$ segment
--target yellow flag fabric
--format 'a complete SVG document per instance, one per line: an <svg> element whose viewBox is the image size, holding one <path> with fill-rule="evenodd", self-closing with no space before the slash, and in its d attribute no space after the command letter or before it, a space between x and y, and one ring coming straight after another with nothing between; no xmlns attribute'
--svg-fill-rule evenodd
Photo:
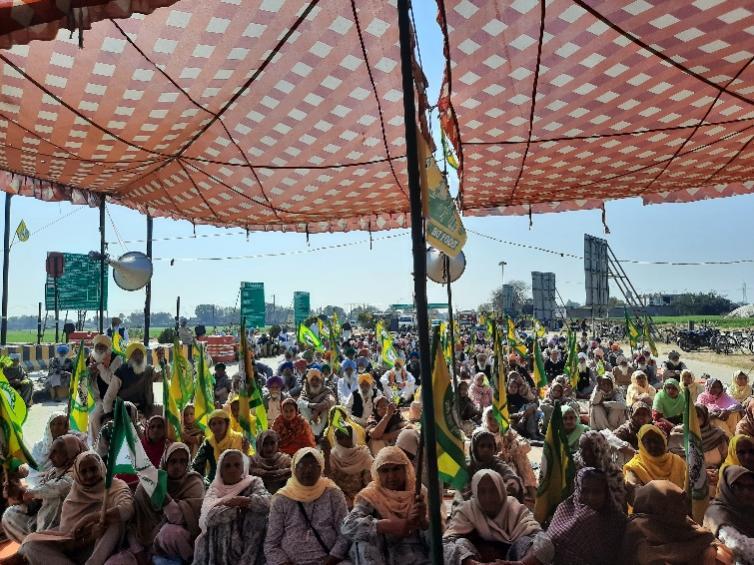
<svg viewBox="0 0 754 565"><path fill-rule="evenodd" d="M241 362L243 363L245 379L242 383L239 398L239 423L251 446L256 450L256 438L259 433L268 428L267 414L260 389L256 381L252 353L251 349L248 345L244 322L241 326Z"/></svg>
<svg viewBox="0 0 754 565"><path fill-rule="evenodd" d="M501 434L506 434L510 426L510 418L507 400L507 390L506 367L503 355L502 346L499 339L495 338L494 353L495 353L497 378L494 388L492 406L494 415L499 425Z"/></svg>
<svg viewBox="0 0 754 565"><path fill-rule="evenodd" d="M541 524L545 524L552 516L558 504L571 494L575 469L568 447L568 443L562 421L562 416L559 403L557 403L551 417L546 434L543 450L542 463L540 467L539 484L536 496L534 515Z"/></svg>
<svg viewBox="0 0 754 565"><path fill-rule="evenodd" d="M197 371L197 377L195 387L195 420L197 425L205 432L209 430L209 424L208 419L209 415L214 409L214 388L212 385L212 378L209 366L207 360L206 350L204 344L198 343L194 346L194 358L196 359Z"/></svg>
<svg viewBox="0 0 754 565"><path fill-rule="evenodd" d="M89 418L95 407L95 403L92 385L87 368L83 341L81 341L74 365L73 372L70 382L68 415L69 413L69 430L88 434Z"/></svg>
<svg viewBox="0 0 754 565"><path fill-rule="evenodd" d="M702 523L707 508L709 504L709 491L702 440L701 429L689 388L684 390L685 407L683 420L684 436L684 449L686 456L687 468L687 488L691 505L693 519L698 523Z"/></svg>
<svg viewBox="0 0 754 565"><path fill-rule="evenodd" d="M2 435L2 454L4 466L12 471L16 471L22 464L28 464L32 469L37 469L37 464L24 444L22 428L27 416L27 407L22 397L10 384L0 367L0 431ZM7 362L1 363L2 367L7 366Z"/></svg>
<svg viewBox="0 0 754 565"><path fill-rule="evenodd" d="M181 405L183 401L182 382L186 377L187 368L188 362L183 356L181 344L176 337L173 348L173 361L169 378L166 371L163 377L163 397L165 409L165 416L168 423L168 435L171 440L180 441L181 437L182 410ZM183 406L190 401L186 400Z"/></svg>
<svg viewBox="0 0 754 565"><path fill-rule="evenodd" d="M24 220L21 220L16 230L16 235L20 242L25 242L30 238L30 233L26 224Z"/></svg>
<svg viewBox="0 0 754 565"><path fill-rule="evenodd" d="M543 388L547 383L547 379L544 367L544 363L539 342L539 338L535 337L533 345L533 380L537 388Z"/></svg>

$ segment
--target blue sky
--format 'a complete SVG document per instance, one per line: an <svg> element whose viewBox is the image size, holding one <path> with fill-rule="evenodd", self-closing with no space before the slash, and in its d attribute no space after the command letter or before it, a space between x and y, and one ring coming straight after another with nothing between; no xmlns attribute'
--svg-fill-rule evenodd
<svg viewBox="0 0 754 565"><path fill-rule="evenodd" d="M295 290L311 291L311 306L404 303L412 302L411 243L408 230L375 233L372 251L366 233L312 235L308 246L304 234L256 233L213 237L159 242L160 238L193 235L190 223L156 218L154 224L154 254L156 261L153 282L153 311L173 311L176 296L181 295L183 310L192 312L198 303L234 306L241 281L264 281L268 302L274 293L277 304L290 305ZM754 199L754 195L692 203L643 206L638 198L607 203L607 221L612 234L604 235L599 211L537 215L531 230L525 217L464 218L465 227L497 238L582 255L584 232L606 238L619 258L647 260L703 261L754 258L751 246L751 221ZM27 243L15 243L11 252L9 314L15 315L36 313L36 303L43 299L44 262L47 251L83 253L99 248L98 210L17 197L12 200L12 229L24 218L33 236ZM468 266L462 278L454 286L454 300L459 308L470 308L489 300L490 292L501 284L499 261L506 260L505 280L520 279L531 283L531 270L556 272L558 289L564 300L584 301L583 262L503 244L470 233L465 250ZM629 265L625 268L640 292L716 291L739 302L743 283L747 282L749 299L754 295L754 264L723 266L680 267ZM429 101L436 101L443 64L440 32L434 21L434 1L414 2L424 68L430 82ZM106 228L112 256L128 250L144 250L144 243L120 245L112 227L114 222L121 240L144 240L146 221L139 213L111 204ZM143 309L144 292L128 292L115 288L111 279L109 313L128 313ZM276 257L220 261L186 261L180 259L221 256L243 256L277 252L296 252L341 243L358 243L349 247ZM446 289L429 281L429 301L444 301ZM241 232L200 226L195 229L198 236ZM386 235L397 236L380 241Z"/></svg>

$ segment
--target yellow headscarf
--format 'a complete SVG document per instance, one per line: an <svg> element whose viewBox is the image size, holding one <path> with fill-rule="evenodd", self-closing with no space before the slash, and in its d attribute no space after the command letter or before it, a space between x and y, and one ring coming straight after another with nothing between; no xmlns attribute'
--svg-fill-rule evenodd
<svg viewBox="0 0 754 565"><path fill-rule="evenodd" d="M736 371L730 384L728 387L728 394L742 405L747 398L751 397L754 393L751 386L748 381L748 375L742 371ZM737 377L741 374L747 377L747 381L745 385L739 386L736 381Z"/></svg>
<svg viewBox="0 0 754 565"><path fill-rule="evenodd" d="M667 439L665 435L657 426L646 424L641 427L638 433L638 439L639 451L629 462L624 465L624 472L629 471L633 472L644 485L653 480L667 480L675 484L681 489L685 489L686 477L686 462L680 457L667 451ZM665 446L665 453L658 457L650 455L643 443L642 438L649 432L653 432L662 438Z"/></svg>
<svg viewBox="0 0 754 565"><path fill-rule="evenodd" d="M750 436L742 434L737 434L732 437L729 442L727 457L720 467L719 472L720 481L718 485L722 482L725 469L729 466L734 465L740 466L741 464L737 455L737 444L743 440L747 440L753 444L754 444L754 439Z"/></svg>
<svg viewBox="0 0 754 565"><path fill-rule="evenodd" d="M335 416L339 411L341 414L341 425L349 425L353 431L352 438L355 446L366 445L366 434L364 428L353 420L349 414L346 408L340 405L337 405L330 408L328 419L328 425L325 431L325 435L331 448L336 445L335 432L337 426L332 425Z"/></svg>
<svg viewBox="0 0 754 565"><path fill-rule="evenodd" d="M224 438L218 442L213 434L209 432L207 442L213 447L214 453L215 461L219 461L221 453L229 449L236 449L243 452L243 435L233 430L230 425L231 421L230 415L225 411L221 409L217 409L209 414L208 423L214 419L219 418L226 420L229 424L227 432Z"/></svg>
<svg viewBox="0 0 754 565"><path fill-rule="evenodd" d="M234 393L232 393L223 407L223 410L230 416L230 430L239 433L243 435L243 430L241 427L239 420L234 417L231 406L233 402L238 402L239 400L238 396ZM252 430L256 429L256 417L250 410L249 419L251 423Z"/></svg>
<svg viewBox="0 0 754 565"><path fill-rule="evenodd" d="M338 488L336 484L330 479L323 476L312 486L306 486L300 483L296 477L295 471L298 464L304 456L309 454L313 455L319 464L321 469L324 470L324 457L320 451L311 447L306 447L298 450L294 455L291 465L292 474L284 487L278 490L276 494L281 495L292 500L305 503L314 501L320 498L328 488Z"/></svg>

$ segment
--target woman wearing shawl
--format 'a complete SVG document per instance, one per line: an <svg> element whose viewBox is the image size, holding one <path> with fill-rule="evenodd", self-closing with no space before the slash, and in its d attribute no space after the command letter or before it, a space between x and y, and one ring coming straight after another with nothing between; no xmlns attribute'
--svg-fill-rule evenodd
<svg viewBox="0 0 754 565"><path fill-rule="evenodd" d="M481 428L493 434L498 457L505 463L514 468L518 476L522 479L526 492L526 497L533 500L536 493L537 479L528 455L531 451L531 446L528 441L511 428L503 435L500 434L500 428L492 408L487 406L483 415Z"/></svg>
<svg viewBox="0 0 754 565"><path fill-rule="evenodd" d="M508 402L511 424L520 433L526 437L532 439L541 439L541 435L539 431L539 424L542 414L538 407L538 402L535 396L518 372L512 370L508 375Z"/></svg>
<svg viewBox="0 0 754 565"><path fill-rule="evenodd" d="M629 462L624 465L624 475L628 488L628 496L630 500L635 490L653 480L667 480L681 488L685 488L687 473L686 464L684 459L675 454L668 452L666 436L659 427L652 425L643 425L639 433L639 451Z"/></svg>
<svg viewBox="0 0 754 565"><path fill-rule="evenodd" d="M285 486L272 498L267 536L263 548L268 565L294 564L299 565L335 565L347 557L348 542L340 533L340 527L347 513L346 500L340 489L329 479L323 477L324 459L321 452L313 448L303 448L295 454L291 465L292 475Z"/></svg>
<svg viewBox="0 0 754 565"><path fill-rule="evenodd" d="M704 452L705 464L712 496L714 496L718 479L718 469L728 456L728 437L723 430L710 425L710 418L707 408L702 405L696 405L695 408L701 432L702 447ZM685 456L683 424L673 428L669 440L669 450L681 456Z"/></svg>
<svg viewBox="0 0 754 565"><path fill-rule="evenodd" d="M457 398L461 429L467 437L470 437L474 429L480 425L482 413L477 407L468 395L469 386L467 381L459 381L457 391Z"/></svg>
<svg viewBox="0 0 754 565"><path fill-rule="evenodd" d="M44 429L43 438L34 444L31 453L32 457L37 464L38 470L31 469L28 465L24 465L20 471L20 476L26 476L26 483L33 486L44 476L46 472L53 469L53 465L49 458L53 443L57 438L68 432L68 417L64 412L56 411L51 414Z"/></svg>
<svg viewBox="0 0 754 565"><path fill-rule="evenodd" d="M668 436L673 426L678 424L682 424L683 414L685 407L685 399L681 392L678 381L674 378L669 378L664 381L662 390L658 391L654 398L652 406L653 412L653 419L659 428Z"/></svg>
<svg viewBox="0 0 754 565"><path fill-rule="evenodd" d="M230 429L230 415L222 409L217 409L210 413L208 423L211 433L201 445L192 463L192 469L206 478L210 482L214 480L219 459L223 452L230 449L240 450L245 453L249 448L243 435Z"/></svg>
<svg viewBox="0 0 754 565"><path fill-rule="evenodd" d="M608 488L608 501L614 512L626 514L626 487L623 472L613 459L611 448L605 436L600 432L591 430L584 433L579 440L579 450L574 456L574 462L577 469L591 467L604 474Z"/></svg>
<svg viewBox="0 0 754 565"><path fill-rule="evenodd" d="M754 472L754 437L740 434L736 434L729 442L726 459L720 467L719 472L719 477L722 481L723 472L728 466L735 465L742 466L750 471Z"/></svg>
<svg viewBox="0 0 754 565"><path fill-rule="evenodd" d="M522 479L516 473L513 468L496 455L497 451L494 434L479 427L472 436L469 450L470 458L467 462L469 476L473 476L478 470L487 469L495 471L501 476L506 486L506 492L520 501L523 500L525 490ZM469 484L460 494L464 500L468 500L472 494Z"/></svg>
<svg viewBox="0 0 754 565"><path fill-rule="evenodd" d="M507 495L504 482L498 474L490 470L480 470L473 475L471 483L472 498L456 508L443 535L444 563L451 565L464 565L477 562L497 562L507 560L535 564L552 562L553 547L529 509L514 498Z"/></svg>
<svg viewBox="0 0 754 565"><path fill-rule="evenodd" d="M650 400L653 400L657 392L654 386L649 384L647 375L642 371L637 370L632 373L631 378L631 383L628 388L626 394L626 402L627 406L632 406L637 400L646 398L647 396Z"/></svg>
<svg viewBox="0 0 754 565"><path fill-rule="evenodd" d="M492 398L493 392L491 386L486 383L487 378L485 373L481 372L477 372L474 377L473 381L469 388L469 396L479 411L483 411L492 404Z"/></svg>
<svg viewBox="0 0 754 565"><path fill-rule="evenodd" d="M73 465L74 482L68 495L63 503L59 525L56 530L46 530L28 535L17 552L32 565L73 565L80 562L89 565L102 565L115 551L125 532L125 525L133 515L133 500L130 489L124 481L114 477L110 489L105 489L106 466L99 455L92 451L84 451L77 456ZM106 498L106 505L103 520L102 507Z"/></svg>
<svg viewBox="0 0 754 565"><path fill-rule="evenodd" d="M313 432L307 421L302 417L298 410L298 406L295 399L288 398L282 402L282 414L276 418L271 428L278 434L279 440L279 450L291 456L295 454L298 450L304 447L315 447L316 444Z"/></svg>
<svg viewBox="0 0 754 565"><path fill-rule="evenodd" d="M717 498L711 502L705 514L703 525L707 528L731 550L737 563L754 563L754 522L751 517L754 512L754 473L743 467L735 465L731 465L725 469L719 487Z"/></svg>
<svg viewBox="0 0 754 565"><path fill-rule="evenodd" d="M427 490L422 486L417 497L415 471L409 460L400 448L390 445L379 452L372 466L372 481L355 497L354 506L343 522L341 532L352 544L349 555L353 565L386 565L400 563L415 565L430 565L426 534L429 524L426 501Z"/></svg>
<svg viewBox="0 0 754 565"><path fill-rule="evenodd" d="M590 429L587 425L581 424L577 412L568 404L560 406L563 423L563 429L566 435L569 451L573 456L579 448L579 441L583 433Z"/></svg>
<svg viewBox="0 0 754 565"><path fill-rule="evenodd" d="M725 392L724 387L720 379L712 377L707 380L705 386L705 392L698 397L697 403L706 406L709 411L711 425L719 428L726 432L729 436L734 434L738 423L742 416L744 409L739 402L734 399Z"/></svg>
<svg viewBox="0 0 754 565"><path fill-rule="evenodd" d="M189 403L184 408L182 414L181 439L189 447L192 460L205 438L205 432L197 425L195 418L195 409L194 404Z"/></svg>
<svg viewBox="0 0 754 565"><path fill-rule="evenodd" d="M626 421L626 404L621 391L609 376L599 376L597 379L597 384L592 393L589 403L589 423L591 428L595 430L600 430L605 429L614 430Z"/></svg>
<svg viewBox="0 0 754 565"><path fill-rule="evenodd" d="M148 419L142 443L145 452L152 463L155 467L159 467L167 447L171 443L167 436L167 423L165 418L161 415L155 415Z"/></svg>
<svg viewBox="0 0 754 565"><path fill-rule="evenodd" d="M667 480L653 480L637 489L634 504L634 513L629 519L625 532L621 554L625 565L648 565L652 564L683 565L714 565L716 552L713 533L695 523L687 514L689 506L685 491L675 483Z"/></svg>
<svg viewBox="0 0 754 565"><path fill-rule="evenodd" d="M77 436L66 434L56 437L48 454L50 468L33 485L22 490L19 495L24 503L11 506L4 511L2 518L2 525L7 537L19 543L31 532L53 529L58 526L63 503L73 485L72 466L77 456L88 448Z"/></svg>
<svg viewBox="0 0 754 565"><path fill-rule="evenodd" d="M329 475L346 496L348 506L352 508L354 496L371 481L371 466L373 462L373 458L368 448L364 445L354 445L353 430L349 424L345 424L342 428L335 430L335 446L329 451Z"/></svg>
<svg viewBox="0 0 754 565"><path fill-rule="evenodd" d="M736 426L735 434L746 435L754 437L754 398L750 398L744 406L744 411L743 416Z"/></svg>
<svg viewBox="0 0 754 565"><path fill-rule="evenodd" d="M161 508L155 509L148 495L140 482L134 495L135 517L129 527L130 552L137 555L143 552L144 558L148 558L149 553L190 562L193 554L194 542L199 533L198 521L205 491L203 477L190 469L190 450L186 444L178 442L169 445L161 462L161 467L167 473L167 495Z"/></svg>
<svg viewBox="0 0 754 565"><path fill-rule="evenodd" d="M251 565L264 563L263 544L270 506L270 496L260 478L248 475L245 457L241 450L230 449L223 452L218 461L217 473L204 498L198 522L201 533L195 543L193 565L215 565L236 564Z"/></svg>
<svg viewBox="0 0 754 565"><path fill-rule="evenodd" d="M565 383L565 378L558 376L552 383L548 389L546 397L540 403L540 409L543 413L543 417L540 423L540 433L545 434L557 402L562 405L567 404L571 406L577 414L581 411L578 401L574 397L566 398L565 395L566 388Z"/></svg>
<svg viewBox="0 0 754 565"><path fill-rule="evenodd" d="M652 422L652 411L649 404L642 401L638 401L631 405L630 412L630 418L622 425L613 432L616 437L630 445L634 451L638 450L639 446L638 434L642 426Z"/></svg>
<svg viewBox="0 0 754 565"><path fill-rule="evenodd" d="M401 430L407 425L396 405L383 395L375 399L375 405L373 414L368 423L366 429L368 444L373 455L376 456L380 450L386 446L394 444Z"/></svg>
<svg viewBox="0 0 754 565"><path fill-rule="evenodd" d="M732 381L728 388L728 394L736 401L744 407L747 403L748 399L754 395L752 388L749 383L749 377L743 370L734 372Z"/></svg>
<svg viewBox="0 0 754 565"><path fill-rule="evenodd" d="M611 497L608 477L605 473L592 467L584 467L579 470L575 479L573 494L559 504L547 530L547 535L554 545L555 555L553 563L557 565L587 565L608 563L613 560L616 549L621 544L627 519L624 511L617 509L610 501Z"/></svg>
<svg viewBox="0 0 754 565"><path fill-rule="evenodd" d="M249 473L262 479L267 490L271 494L275 494L287 481L291 475L291 457L287 454L279 451L279 436L274 430L265 430L258 435L257 442L257 453L250 458L250 464Z"/></svg>

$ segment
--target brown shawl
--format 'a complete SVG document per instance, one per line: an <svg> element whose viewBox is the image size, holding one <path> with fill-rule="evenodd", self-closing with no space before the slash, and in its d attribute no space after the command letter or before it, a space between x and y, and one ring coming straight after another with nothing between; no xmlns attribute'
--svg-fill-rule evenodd
<svg viewBox="0 0 754 565"><path fill-rule="evenodd" d="M752 508L748 508L740 504L733 492L732 485L743 476L747 474L754 475L751 471L737 465L730 465L724 470L722 478L718 485L718 495L710 504L705 514L704 521L704 526L709 528L717 537L722 526L731 526L747 537L754 537L754 521L752 521Z"/></svg>
<svg viewBox="0 0 754 565"><path fill-rule="evenodd" d="M746 435L754 437L754 398L751 398L745 406L745 410L744 415L740 421L736 424L736 435Z"/></svg>

